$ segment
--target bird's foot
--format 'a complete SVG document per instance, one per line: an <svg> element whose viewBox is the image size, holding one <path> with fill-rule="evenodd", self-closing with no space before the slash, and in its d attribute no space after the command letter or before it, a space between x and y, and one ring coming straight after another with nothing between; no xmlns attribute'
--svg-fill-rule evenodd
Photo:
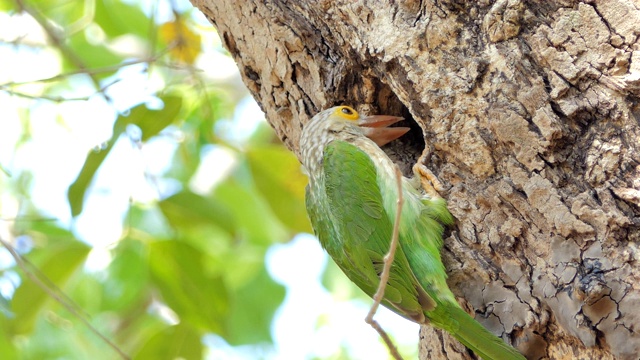
<svg viewBox="0 0 640 360"><path fill-rule="evenodd" d="M419 179L419 182L422 187L427 195L431 198L441 198L439 193L445 189L442 184L431 170L430 170L424 165L420 163L413 165L414 179Z"/></svg>

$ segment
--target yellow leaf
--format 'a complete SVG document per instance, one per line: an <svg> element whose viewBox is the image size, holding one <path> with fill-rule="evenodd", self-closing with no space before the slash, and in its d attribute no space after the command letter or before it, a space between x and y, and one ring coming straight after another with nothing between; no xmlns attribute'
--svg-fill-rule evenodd
<svg viewBox="0 0 640 360"><path fill-rule="evenodd" d="M177 21L164 23L160 27L160 36L165 42L171 46L170 50L170 54L181 61L189 64L193 64L197 56L201 50L201 39L200 35L193 32L182 22Z"/></svg>

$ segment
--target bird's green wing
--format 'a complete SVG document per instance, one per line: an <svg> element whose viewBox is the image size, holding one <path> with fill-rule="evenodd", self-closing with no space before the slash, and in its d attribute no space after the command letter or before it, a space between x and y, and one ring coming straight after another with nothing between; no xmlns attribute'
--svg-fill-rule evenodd
<svg viewBox="0 0 640 360"><path fill-rule="evenodd" d="M370 296L375 293L383 266L383 257L389 250L393 226L391 214L395 213L394 209L384 208L382 192L392 191L384 186L392 186L378 175L378 169L369 156L357 147L346 142L334 141L324 149L323 174L320 184L307 189L307 208L314 229L321 243L337 264L354 283ZM405 202L409 211L416 211L415 216L406 217L403 209L403 217L412 219L402 226L400 232L400 243L392 266L383 304L403 316L420 323L425 323L424 314L428 316L433 325L448 331L464 344L486 360L494 359L525 360L522 355L487 330L461 309L446 284L446 273L440 257L443 224L452 223L452 218L443 199L423 199L413 190L405 188Z"/></svg>
<svg viewBox="0 0 640 360"><path fill-rule="evenodd" d="M400 244L407 258L413 272L424 289L437 303L446 302L455 302L455 298L449 289L446 281L447 275L441 256L443 220L448 220L445 215L449 213L443 199L431 200L421 198L405 191L405 211L415 211L419 216L409 217L414 221L405 223L400 229Z"/></svg>
<svg viewBox="0 0 640 360"><path fill-rule="evenodd" d="M325 148L323 165L324 185L321 189L309 189L307 196L307 208L314 228L323 246L338 265L352 281L371 297L379 285L379 276L383 267L383 257L389 251L393 225L382 204L382 197L378 183L376 167L367 154L354 145L341 141L334 141ZM392 266L390 276L385 292L385 304L398 313L417 322L424 322L424 311L433 308L433 302L426 294L413 274L403 251L399 246Z"/></svg>

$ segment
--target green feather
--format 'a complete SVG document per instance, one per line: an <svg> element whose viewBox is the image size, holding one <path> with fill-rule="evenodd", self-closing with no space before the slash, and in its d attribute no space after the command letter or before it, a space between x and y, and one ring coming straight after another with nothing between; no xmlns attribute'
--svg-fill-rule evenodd
<svg viewBox="0 0 640 360"><path fill-rule="evenodd" d="M377 184L377 173L369 157L355 146L337 140L325 148L324 164L325 172L325 185L322 191L308 191L307 204L312 223L321 243L336 263L355 284L371 297L377 289L383 266L383 258L389 248L393 225L383 207L380 189ZM423 307L419 301L418 289L421 289L417 280L412 274L410 266L402 249L398 249L385 293L385 304L397 313L414 321L424 319ZM323 197L314 199L314 196Z"/></svg>
<svg viewBox="0 0 640 360"><path fill-rule="evenodd" d="M322 159L321 174L312 181L307 189L306 205L313 227L322 245L347 276L369 296L373 296L378 286L384 256L389 250L395 214L395 201L397 194L392 162L385 156L372 157L354 144L334 139L325 146ZM399 234L399 246L392 264L383 304L402 316L422 324L430 323L449 332L470 349L485 359L525 359L517 351L492 334L461 309L446 283L446 272L440 256L443 225L452 223L453 219L443 199L425 199L404 179L403 184L403 193L405 200Z"/></svg>

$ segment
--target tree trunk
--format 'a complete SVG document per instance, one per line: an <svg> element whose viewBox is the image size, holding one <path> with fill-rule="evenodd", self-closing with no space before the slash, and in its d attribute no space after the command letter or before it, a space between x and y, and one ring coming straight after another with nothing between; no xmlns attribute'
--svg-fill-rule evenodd
<svg viewBox="0 0 640 360"><path fill-rule="evenodd" d="M631 0L573 1L392 1L386 2L309 0L285 1L191 0L217 28L225 46L236 60L245 82L283 142L296 154L302 126L318 111L339 104L352 105L364 113L402 114L415 129L385 150L408 171L415 161L423 161L446 187L442 194L458 222L446 233L444 256L452 291L475 312L476 319L531 358L637 359L640 352L640 232L640 125L640 2ZM473 357L451 337L429 326L421 330L421 359L469 359Z"/></svg>

